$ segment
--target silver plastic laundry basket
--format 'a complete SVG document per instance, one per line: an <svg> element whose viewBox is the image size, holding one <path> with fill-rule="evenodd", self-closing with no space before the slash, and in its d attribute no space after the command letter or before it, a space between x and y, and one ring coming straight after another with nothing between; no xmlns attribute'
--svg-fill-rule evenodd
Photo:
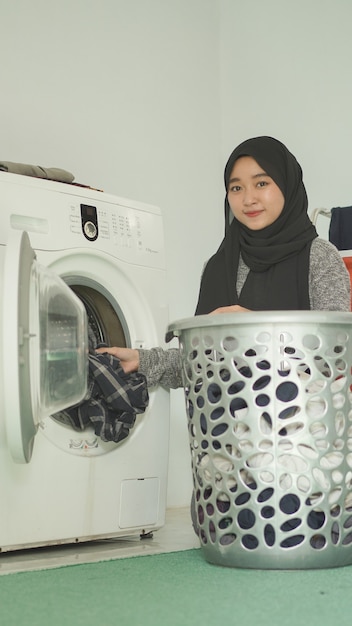
<svg viewBox="0 0 352 626"><path fill-rule="evenodd" d="M269 312L226 314L190 318L170 324L167 338L178 337L181 352L194 484L194 495L200 542L205 558L212 563L234 567L296 569L340 566L352 563L352 412L351 407L352 313L307 311L303 312Z"/></svg>

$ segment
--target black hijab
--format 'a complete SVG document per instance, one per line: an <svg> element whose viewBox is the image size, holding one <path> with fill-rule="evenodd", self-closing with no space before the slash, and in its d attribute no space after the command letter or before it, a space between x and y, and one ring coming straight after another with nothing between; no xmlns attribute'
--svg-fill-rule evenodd
<svg viewBox="0 0 352 626"><path fill-rule="evenodd" d="M275 182L283 193L285 200L283 210L275 222L260 230L252 230L242 224L235 218L229 223L231 213L226 194L225 203L225 236L216 254L208 261L202 277L196 315L209 313L217 307L237 304L252 310L309 310L309 259L311 243L318 234L307 214L308 200L302 177L302 170L295 158L282 143L272 137L258 137L243 142L232 152L226 165L224 174L226 193L232 170L237 159L243 156L251 156ZM236 290L237 273L240 253L250 271L239 297Z"/></svg>

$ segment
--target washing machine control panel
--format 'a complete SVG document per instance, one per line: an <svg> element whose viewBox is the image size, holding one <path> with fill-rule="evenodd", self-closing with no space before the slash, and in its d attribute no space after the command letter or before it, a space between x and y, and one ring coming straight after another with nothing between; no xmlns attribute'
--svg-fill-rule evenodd
<svg viewBox="0 0 352 626"><path fill-rule="evenodd" d="M9 228L28 231L34 250L69 250L79 248L87 248L91 251L103 252L128 263L136 265L163 269L165 265L165 246L161 211L157 207L87 188L0 172L0 189L3 211L9 215L9 220L0 233L0 244L6 244Z"/></svg>

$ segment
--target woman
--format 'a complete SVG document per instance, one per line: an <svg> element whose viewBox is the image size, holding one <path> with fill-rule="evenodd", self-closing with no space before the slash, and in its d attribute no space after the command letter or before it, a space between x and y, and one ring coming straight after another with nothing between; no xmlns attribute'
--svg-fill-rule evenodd
<svg viewBox="0 0 352 626"><path fill-rule="evenodd" d="M232 152L226 165L224 176L226 192L225 205L225 236L217 252L207 263L202 276L196 315L212 313L265 310L325 310L350 311L350 282L349 275L337 250L330 242L320 239L307 214L308 200L302 177L302 170L295 158L281 142L271 137L258 137L243 142ZM149 387L158 384L174 388L182 386L180 359L178 349L165 350L155 348L148 350L136 350L125 348L101 349L119 358L125 372L139 371L146 375Z"/></svg>

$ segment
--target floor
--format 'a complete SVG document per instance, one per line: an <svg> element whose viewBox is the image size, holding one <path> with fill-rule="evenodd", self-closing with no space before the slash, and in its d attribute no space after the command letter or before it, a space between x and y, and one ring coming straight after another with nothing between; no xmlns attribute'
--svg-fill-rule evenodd
<svg viewBox="0 0 352 626"><path fill-rule="evenodd" d="M199 547L199 542L192 528L190 516L189 507L184 508L174 508L167 510L165 526L154 533L152 538L141 539L137 536L133 536L122 539L91 542L83 544L32 549L0 554L0 575L29 571L48 569L72 565L97 562L121 558L181 551Z"/></svg>

